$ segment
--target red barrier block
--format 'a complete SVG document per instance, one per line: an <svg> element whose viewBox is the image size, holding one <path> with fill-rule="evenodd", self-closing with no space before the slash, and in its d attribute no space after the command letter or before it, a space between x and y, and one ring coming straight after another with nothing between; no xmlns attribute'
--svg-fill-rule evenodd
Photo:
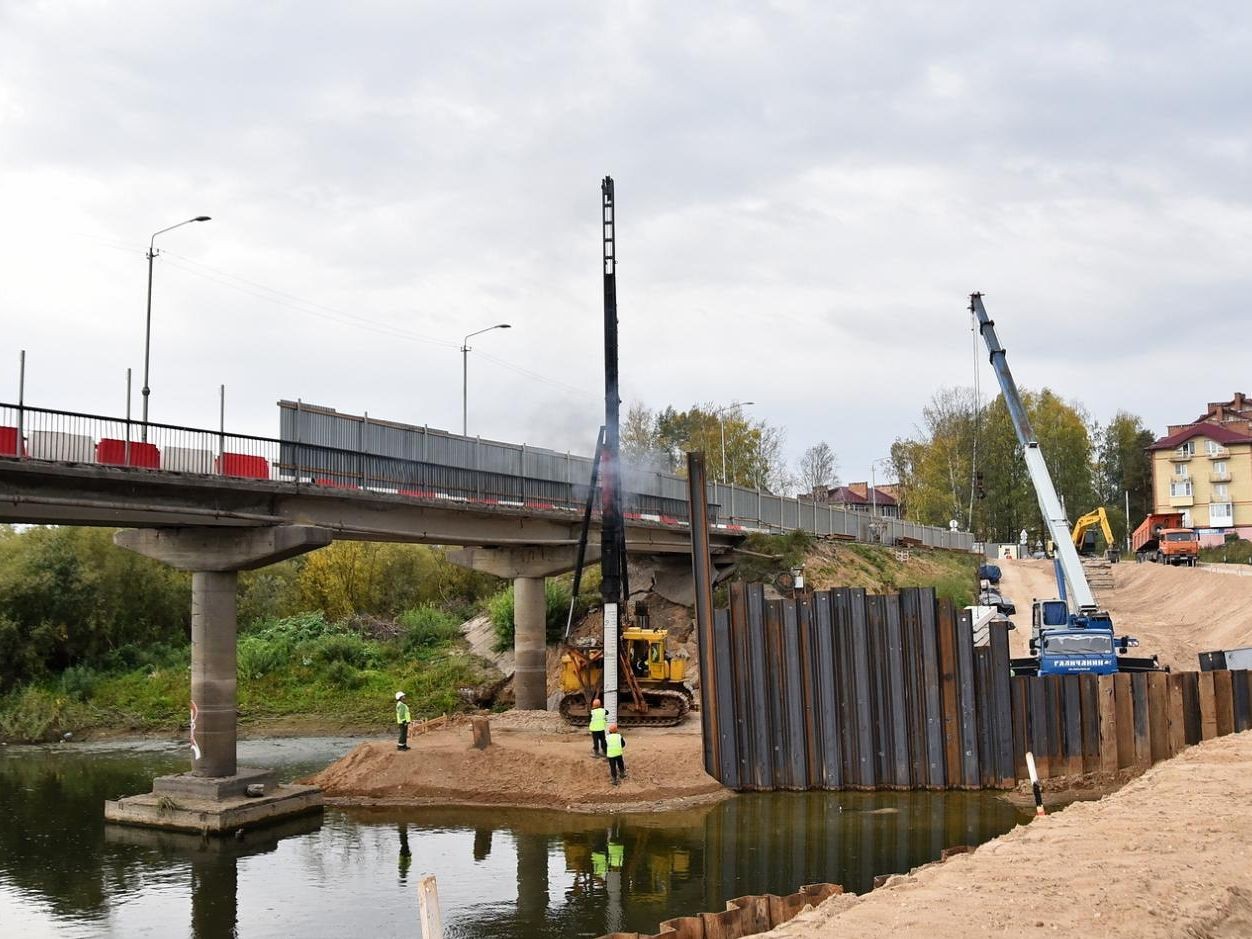
<svg viewBox="0 0 1252 939"><path fill-rule="evenodd" d="M219 475L242 478L269 479L269 464L265 457L226 452L214 460L215 472Z"/></svg>
<svg viewBox="0 0 1252 939"><path fill-rule="evenodd" d="M9 426L0 426L0 456L24 456L26 455L24 446L19 447L18 438L18 428Z"/></svg>
<svg viewBox="0 0 1252 939"><path fill-rule="evenodd" d="M127 442L121 439L103 438L96 444L96 462L107 465L127 466L150 469L160 469L160 451L154 444L136 441Z"/></svg>
<svg viewBox="0 0 1252 939"><path fill-rule="evenodd" d="M329 478L315 478L314 483L321 487L339 489L356 490L360 489L360 485L353 483L340 481Z"/></svg>

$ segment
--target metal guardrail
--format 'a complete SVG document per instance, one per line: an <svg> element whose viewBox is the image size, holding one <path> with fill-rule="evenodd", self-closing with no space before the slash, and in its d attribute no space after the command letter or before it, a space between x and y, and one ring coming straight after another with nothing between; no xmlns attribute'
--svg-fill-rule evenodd
<svg viewBox="0 0 1252 939"><path fill-rule="evenodd" d="M359 418L301 405L324 423L335 421L332 429L322 428L306 442L295 420L296 403L281 401L282 437L272 438L151 422L34 407L0 402L0 457L130 467L144 470L265 480L397 494L411 497L571 511L585 506L591 459L532 447L482 440L430 429ZM973 549L973 535L837 507L805 498L780 496L723 483L708 484L710 524L725 530L781 532L796 529L870 543L909 543L968 551ZM624 508L628 517L685 525L689 517L685 479L668 473L628 472Z"/></svg>
<svg viewBox="0 0 1252 939"><path fill-rule="evenodd" d="M387 421L299 401L279 401L282 439L423 461L464 470L493 472L568 485L573 481L590 478L592 458L526 445L460 435L431 427ZM713 483L708 486L710 506L714 506L718 524L725 527L767 531L786 531L799 528L818 534L884 544L908 543L972 551L973 535L860 511L843 509L805 497L788 497L724 483ZM627 466L624 472L627 489L637 497L649 497L687 505L687 480L651 467ZM679 518L687 518L685 507Z"/></svg>
<svg viewBox="0 0 1252 939"><path fill-rule="evenodd" d="M283 482L345 490L361 490L421 498L538 509L579 510L586 504L587 482L564 482L469 469L321 445L150 422L146 426L137 420L0 403L0 456L50 462L119 466L148 471ZM625 495L625 509L629 516L676 524L687 521L687 501L634 493Z"/></svg>

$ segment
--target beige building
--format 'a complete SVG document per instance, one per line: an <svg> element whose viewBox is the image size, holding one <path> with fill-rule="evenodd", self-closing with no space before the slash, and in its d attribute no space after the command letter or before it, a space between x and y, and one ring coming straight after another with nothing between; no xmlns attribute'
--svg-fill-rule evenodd
<svg viewBox="0 0 1252 939"><path fill-rule="evenodd" d="M1180 512L1184 514L1184 525L1200 530L1203 544L1220 543L1225 534L1232 531L1247 539L1252 539L1252 435L1230 426L1239 422L1203 420L1176 428L1148 448L1152 456L1154 506L1157 513Z"/></svg>

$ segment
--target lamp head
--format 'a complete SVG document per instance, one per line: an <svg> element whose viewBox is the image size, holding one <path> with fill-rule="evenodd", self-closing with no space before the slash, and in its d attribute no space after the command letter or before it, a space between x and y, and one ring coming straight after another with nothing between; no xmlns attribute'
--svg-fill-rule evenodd
<svg viewBox="0 0 1252 939"><path fill-rule="evenodd" d="M202 216L195 217L192 221L197 222L205 222L211 220L211 217L202 215Z"/></svg>

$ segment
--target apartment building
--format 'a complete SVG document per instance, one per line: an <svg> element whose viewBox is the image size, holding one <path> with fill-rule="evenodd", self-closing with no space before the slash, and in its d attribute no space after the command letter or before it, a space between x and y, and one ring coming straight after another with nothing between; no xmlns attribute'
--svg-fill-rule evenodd
<svg viewBox="0 0 1252 939"><path fill-rule="evenodd" d="M1148 448L1152 458L1154 512L1183 512L1185 525L1200 530L1202 544L1218 544L1230 531L1252 541L1252 435L1242 430L1246 424L1241 418L1229 419L1230 411L1222 404L1210 405L1210 414L1193 424L1171 426L1171 432ZM1236 395L1236 400L1241 406L1243 395Z"/></svg>

